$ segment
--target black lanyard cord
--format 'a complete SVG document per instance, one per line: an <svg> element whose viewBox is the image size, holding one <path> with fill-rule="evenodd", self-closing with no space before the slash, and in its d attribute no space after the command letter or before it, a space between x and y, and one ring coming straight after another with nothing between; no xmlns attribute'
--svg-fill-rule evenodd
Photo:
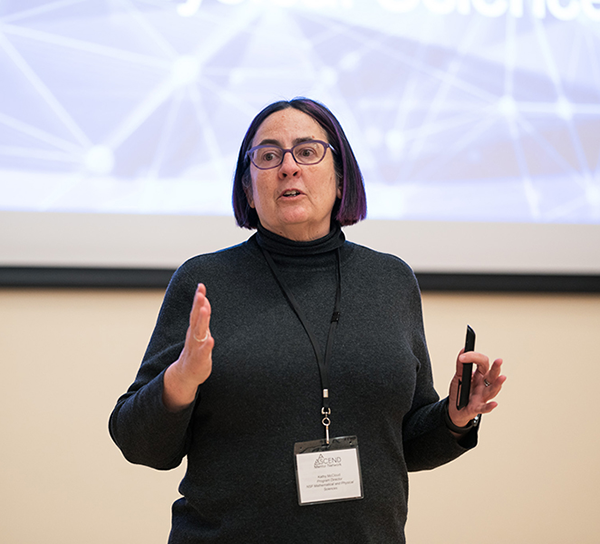
<svg viewBox="0 0 600 544"><path fill-rule="evenodd" d="M335 332L340 316L341 288L341 260L339 247L336 251L337 264L336 273L336 294L334 306L327 338L325 353L323 358L320 346L309 323L291 291L284 283L270 254L267 250L261 247L262 251L274 277L291 307L296 314L307 334L311 342L319 368L323 399L323 413L326 414L330 413L329 406L329 380L328 369L331 357Z"/></svg>

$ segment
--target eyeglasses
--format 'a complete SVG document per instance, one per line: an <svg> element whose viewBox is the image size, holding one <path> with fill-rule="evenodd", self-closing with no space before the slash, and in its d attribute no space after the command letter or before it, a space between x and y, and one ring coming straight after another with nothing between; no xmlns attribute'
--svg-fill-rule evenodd
<svg viewBox="0 0 600 544"><path fill-rule="evenodd" d="M284 149L275 145L259 145L254 147L247 151L246 155L258 169L265 170L275 168L281 165L284 159L286 153L290 153L298 165L314 165L320 163L324 158L328 148L335 152L335 149L329 143L318 140L309 140L300 143L289 149Z"/></svg>

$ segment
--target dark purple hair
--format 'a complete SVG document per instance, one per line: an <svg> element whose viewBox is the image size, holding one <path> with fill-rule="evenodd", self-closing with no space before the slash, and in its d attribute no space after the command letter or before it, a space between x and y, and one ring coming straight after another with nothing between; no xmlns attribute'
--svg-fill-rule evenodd
<svg viewBox="0 0 600 544"><path fill-rule="evenodd" d="M355 224L366 217L366 196L361 172L351 147L339 122L330 110L322 104L307 98L296 98L289 101L280 101L270 104L257 114L251 123L241 144L233 184L233 209L238 226L250 229L258 228L258 216L255 209L250 207L245 191L251 186L250 161L246 156L247 151L251 148L255 135L263 121L273 113L290 108L296 109L310 116L326 131L328 141L335 149L333 155L336 174L341 186L342 199L337 199L332 212L332 218L342 226Z"/></svg>

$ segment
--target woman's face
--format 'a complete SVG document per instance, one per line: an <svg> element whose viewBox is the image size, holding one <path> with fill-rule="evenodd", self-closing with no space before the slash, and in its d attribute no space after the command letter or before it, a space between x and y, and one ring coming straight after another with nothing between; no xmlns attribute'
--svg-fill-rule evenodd
<svg viewBox="0 0 600 544"><path fill-rule="evenodd" d="M247 192L247 197L251 207L255 209L262 225L268 230L292 240L303 241L313 240L326 235L330 229L331 215L336 199L341 197L341 191L336 178L332 153L328 148L323 161L314 165L298 165L290 153L285 153L283 163L278 167L263 171L251 164L251 188ZM328 141L325 131L311 116L293 108L289 108L274 113L267 117L259 127L251 145L274 144L288 150L301 141L309 139Z"/></svg>

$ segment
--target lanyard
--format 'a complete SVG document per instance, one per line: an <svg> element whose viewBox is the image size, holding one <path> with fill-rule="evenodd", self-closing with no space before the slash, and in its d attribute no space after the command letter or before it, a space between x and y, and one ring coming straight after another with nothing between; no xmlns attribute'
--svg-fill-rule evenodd
<svg viewBox="0 0 600 544"><path fill-rule="evenodd" d="M322 422L325 427L325 435L326 443L329 444L329 430L331 410L329 404L329 376L328 371L335 332L340 316L341 286L341 260L339 247L336 251L337 264L336 273L336 294L335 301L326 343L326 347L324 357L317 339L303 312L292 293L283 281L269 252L265 249L261 247L262 251L274 277L277 282L290 306L296 314L307 334L312 345L318 365L320 374L322 393L322 408L321 412L323 416Z"/></svg>

